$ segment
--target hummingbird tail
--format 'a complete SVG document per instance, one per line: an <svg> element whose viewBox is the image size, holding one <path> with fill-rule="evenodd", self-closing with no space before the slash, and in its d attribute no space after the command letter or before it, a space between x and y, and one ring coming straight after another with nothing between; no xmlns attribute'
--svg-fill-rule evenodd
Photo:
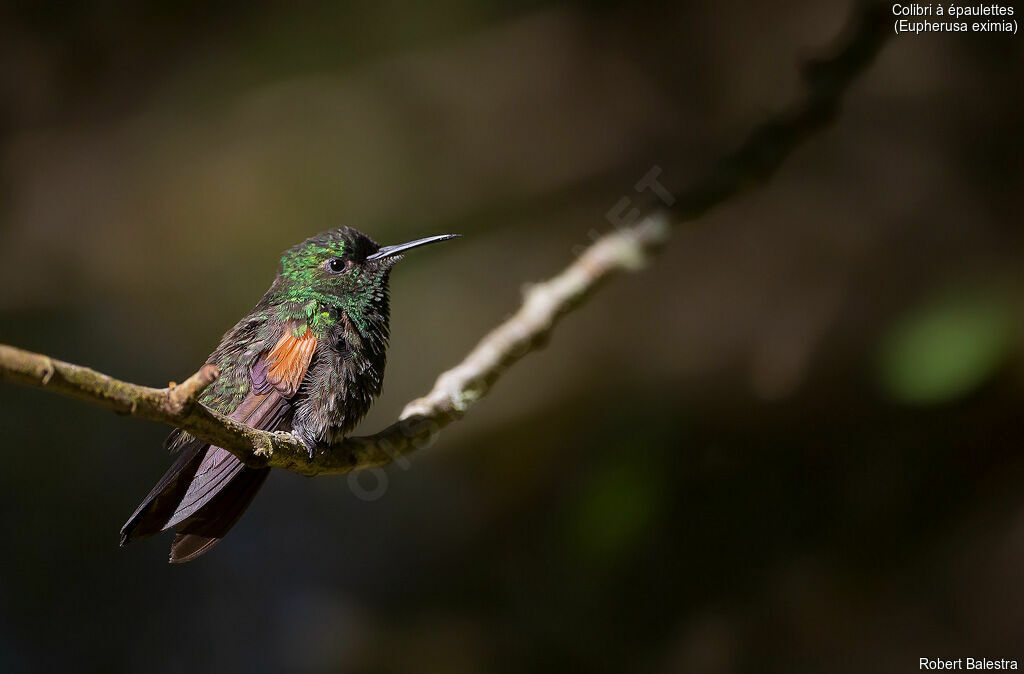
<svg viewBox="0 0 1024 674"><path fill-rule="evenodd" d="M133 540L145 537L173 527L178 533L172 545L170 563L183 563L196 558L210 549L231 529L251 502L268 475L270 469L250 469L226 450L196 442L182 450L176 461L154 488L121 530L121 546Z"/></svg>
<svg viewBox="0 0 1024 674"><path fill-rule="evenodd" d="M171 564L191 561L205 553L224 537L235 524L250 504L269 474L270 468L253 469L246 467L232 455L219 448L212 448L229 456L226 461L231 464L230 477L210 488L211 494L192 514L176 523L166 526L175 526L177 534L171 546L170 559ZM180 517L181 507L170 521L175 523Z"/></svg>
<svg viewBox="0 0 1024 674"><path fill-rule="evenodd" d="M163 530L187 492L208 446L201 442L193 441L180 449L173 464L157 483L121 529L121 546L125 546L128 542L153 535Z"/></svg>

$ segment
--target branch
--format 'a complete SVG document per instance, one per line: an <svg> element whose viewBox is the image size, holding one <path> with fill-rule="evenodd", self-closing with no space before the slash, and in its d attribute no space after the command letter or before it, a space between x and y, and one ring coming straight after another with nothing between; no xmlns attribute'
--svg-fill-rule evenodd
<svg viewBox="0 0 1024 674"><path fill-rule="evenodd" d="M304 444L289 433L260 431L232 420L196 402L203 390L217 379L217 368L209 364L180 385L159 389L123 382L85 367L0 344L0 379L37 387L93 403L121 413L181 428L202 440L229 450L248 465L278 467L309 475L346 472L389 463L398 456L431 443L439 430L459 417L484 394L506 368L536 348L548 337L558 318L572 310L596 289L601 281L617 270L634 268L668 237L668 221L663 217L651 217L644 224L603 237L557 277L532 287L518 312L485 337L460 365L442 374L428 396L409 402L397 422L371 437L349 437L310 457Z"/></svg>
<svg viewBox="0 0 1024 674"><path fill-rule="evenodd" d="M248 465L277 467L305 474L341 473L390 463L399 456L431 443L440 429L465 414L468 409L484 396L507 368L546 342L560 318L579 306L616 272L640 269L667 241L673 224L695 218L750 185L766 180L803 140L833 120L843 95L855 78L871 63L887 36L882 5L869 5L862 9L854 30L833 58L808 63L803 70L807 90L798 102L753 130L744 143L704 179L674 196L660 183L655 191L666 206L631 225L602 236L556 277L528 288L520 310L485 336L460 364L440 375L430 393L407 404L397 422L372 436L347 438L310 457L305 446L289 433L261 431L239 423L196 402L201 394L218 376L215 366L207 365L180 385L157 389L120 381L90 369L0 344L0 378L74 397L118 412L184 429L196 437L230 451Z"/></svg>

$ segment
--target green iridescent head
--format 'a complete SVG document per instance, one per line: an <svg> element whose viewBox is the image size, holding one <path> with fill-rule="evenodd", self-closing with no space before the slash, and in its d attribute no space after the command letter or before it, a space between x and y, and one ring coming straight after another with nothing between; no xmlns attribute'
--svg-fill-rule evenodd
<svg viewBox="0 0 1024 674"><path fill-rule="evenodd" d="M323 232L291 248L282 255L278 276L272 290L272 303L279 306L291 317L308 316L311 325L329 321L335 310L343 310L355 325L362 325L370 313L387 313L387 285L390 268L403 257L401 253L412 248L452 238L459 235L440 235L383 248L366 235L353 228L345 227Z"/></svg>

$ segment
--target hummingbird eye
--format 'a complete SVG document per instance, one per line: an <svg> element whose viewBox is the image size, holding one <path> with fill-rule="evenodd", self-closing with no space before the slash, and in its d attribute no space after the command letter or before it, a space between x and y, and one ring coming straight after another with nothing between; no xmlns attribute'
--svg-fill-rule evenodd
<svg viewBox="0 0 1024 674"><path fill-rule="evenodd" d="M333 273L339 273L344 272L347 266L346 263L342 258L335 257L329 259L325 265L328 270Z"/></svg>

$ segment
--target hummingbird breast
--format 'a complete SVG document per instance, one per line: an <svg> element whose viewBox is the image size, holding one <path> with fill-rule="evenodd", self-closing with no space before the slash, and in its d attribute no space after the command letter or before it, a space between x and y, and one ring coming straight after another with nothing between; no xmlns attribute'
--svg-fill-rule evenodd
<svg viewBox="0 0 1024 674"><path fill-rule="evenodd" d="M366 413L381 391L386 358L386 343L376 348L367 348L363 341L350 332L348 338L340 328L327 339L321 341L318 345L305 380L297 395L291 424L293 432L310 445L335 442L350 432Z"/></svg>

